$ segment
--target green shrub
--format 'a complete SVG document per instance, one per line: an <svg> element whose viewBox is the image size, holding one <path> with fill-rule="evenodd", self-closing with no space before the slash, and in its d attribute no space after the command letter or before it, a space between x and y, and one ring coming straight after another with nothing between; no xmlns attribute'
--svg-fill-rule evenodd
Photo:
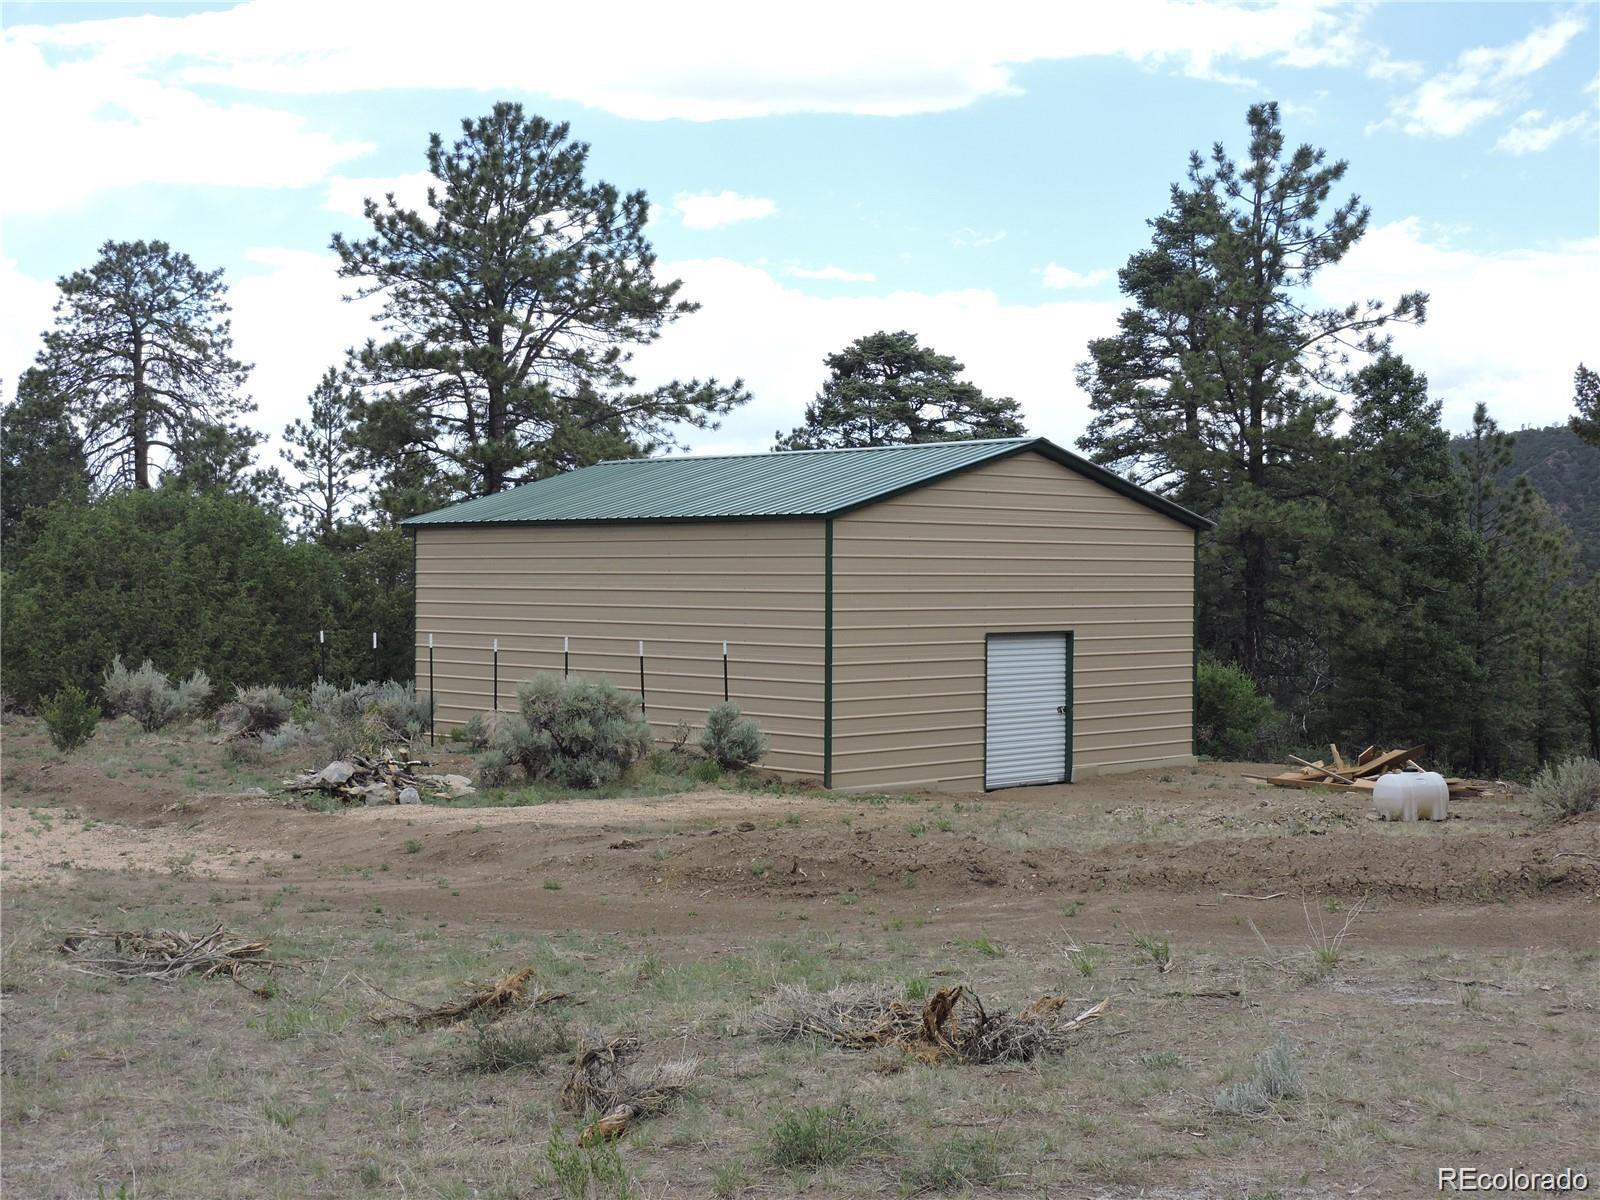
<svg viewBox="0 0 1600 1200"><path fill-rule="evenodd" d="M700 746L708 757L726 768L740 768L757 762L767 753L769 742L752 719L742 718L740 707L730 702L724 702L713 706L708 713L706 728L700 740Z"/></svg>
<svg viewBox="0 0 1600 1200"><path fill-rule="evenodd" d="M52 743L58 751L69 752L88 741L93 735L102 711L93 704L82 690L72 685L67 685L39 704L39 713L45 724Z"/></svg>
<svg viewBox="0 0 1600 1200"><path fill-rule="evenodd" d="M126 715L134 718L147 733L198 717L211 693L211 684L204 672L197 670L187 679L175 685L147 659L136 671L127 670L118 655L106 673L103 690L107 707L113 715Z"/></svg>
<svg viewBox="0 0 1600 1200"><path fill-rule="evenodd" d="M292 709L292 701L281 688L269 685L236 688L235 699L222 706L218 711L216 719L218 727L229 736L237 738L261 738L279 731L289 719Z"/></svg>
<svg viewBox="0 0 1600 1200"><path fill-rule="evenodd" d="M767 1145L767 1157L772 1166L787 1170L813 1170L823 1167L844 1165L888 1144L877 1123L849 1103L826 1106L814 1105L786 1111L775 1123Z"/></svg>
<svg viewBox="0 0 1600 1200"><path fill-rule="evenodd" d="M1270 699L1259 694L1251 677L1235 664L1221 662L1203 654L1197 668L1195 695L1195 714L1197 747L1199 754L1218 759L1244 759L1251 755L1275 715L1275 709Z"/></svg>
<svg viewBox="0 0 1600 1200"><path fill-rule="evenodd" d="M548 780L567 787L590 789L609 784L652 748L652 733L640 710L639 699L615 689L608 681L565 681L547 673L518 688L519 716L503 718L491 737L491 750L501 752L509 763L521 768L530 780Z"/></svg>
<svg viewBox="0 0 1600 1200"><path fill-rule="evenodd" d="M1532 794L1550 817L1572 816L1600 810L1600 760L1576 755L1559 764L1547 764L1533 779L1530 789Z"/></svg>

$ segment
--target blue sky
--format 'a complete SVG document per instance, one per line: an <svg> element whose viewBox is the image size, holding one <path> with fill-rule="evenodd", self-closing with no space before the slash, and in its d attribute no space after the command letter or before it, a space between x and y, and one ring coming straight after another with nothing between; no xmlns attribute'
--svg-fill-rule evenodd
<svg viewBox="0 0 1600 1200"><path fill-rule="evenodd" d="M969 6L812 6L778 17L745 5L619 6L604 35L619 37L607 52L569 47L569 8L465 2L442 11L426 5L2 5L5 161L32 163L1 186L0 373L14 379L47 320L54 276L89 262L104 238L164 237L234 284L236 334L269 432L295 415L319 373L368 330L363 312L343 303L326 248L331 230L360 231L358 196L388 187L417 194L426 138L507 97L563 121L592 146L591 173L653 198L652 236L664 264L704 306L639 358L641 376L744 375L757 400L717 433L694 436L696 449L757 448L798 419L828 351L875 327L908 328L963 360L980 386L1019 398L1034 430L1070 442L1083 428L1085 406L1070 377L1088 338L1111 329L1119 306L1113 271L1141 246L1191 148L1242 144L1244 109L1257 98L1281 102L1288 134L1351 161L1347 184L1372 206L1373 234L1322 284L1330 301L1430 289L1435 316L1400 344L1429 374L1456 428L1480 398L1509 426L1563 419L1577 360L1600 360L1600 152L1597 148L1600 7L1534 4L1235 5L1142 2L1111 6L985 5L980 29Z"/></svg>

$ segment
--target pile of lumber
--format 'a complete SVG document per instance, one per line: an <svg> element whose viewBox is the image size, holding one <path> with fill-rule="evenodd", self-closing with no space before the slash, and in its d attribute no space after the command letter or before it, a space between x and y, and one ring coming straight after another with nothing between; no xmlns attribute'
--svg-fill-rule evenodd
<svg viewBox="0 0 1600 1200"><path fill-rule="evenodd" d="M167 983L193 973L205 978L224 976L238 983L245 968L268 970L280 965L264 957L270 945L264 940L242 939L219 925L199 937L182 931L159 929L140 931L123 930L79 929L64 933L56 949L74 960L74 969L93 975L122 978L147 978Z"/></svg>
<svg viewBox="0 0 1600 1200"><path fill-rule="evenodd" d="M1330 744L1330 761L1320 760L1313 762L1291 755L1290 759L1297 767L1275 776L1246 776L1274 786L1293 788L1327 787L1339 790L1371 791L1381 775L1394 771L1423 769L1417 761L1423 747L1382 751L1370 745L1352 760L1345 759L1337 745ZM1478 793L1481 789L1475 782L1452 777L1445 780L1451 799Z"/></svg>
<svg viewBox="0 0 1600 1200"><path fill-rule="evenodd" d="M307 772L283 783L286 790L298 792L319 791L347 802L361 802L369 805L420 803L422 789L443 797L455 797L470 794L474 789L464 776L416 774L415 768L431 766L428 761L399 758L387 750L374 757L354 755L332 761L320 770Z"/></svg>

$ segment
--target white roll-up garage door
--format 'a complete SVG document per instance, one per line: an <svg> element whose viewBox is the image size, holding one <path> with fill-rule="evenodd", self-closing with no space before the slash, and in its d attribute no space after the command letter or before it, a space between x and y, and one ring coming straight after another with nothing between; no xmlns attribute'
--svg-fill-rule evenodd
<svg viewBox="0 0 1600 1200"><path fill-rule="evenodd" d="M1068 634L993 634L987 638L986 746L985 786L989 788L1065 782L1068 778L1070 724Z"/></svg>

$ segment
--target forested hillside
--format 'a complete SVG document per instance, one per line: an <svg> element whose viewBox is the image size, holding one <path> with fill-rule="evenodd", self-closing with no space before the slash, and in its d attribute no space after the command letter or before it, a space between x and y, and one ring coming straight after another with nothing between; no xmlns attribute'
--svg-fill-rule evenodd
<svg viewBox="0 0 1600 1200"><path fill-rule="evenodd" d="M1503 471L1499 482L1506 487L1515 479L1526 475L1535 490L1574 533L1580 562L1589 571L1600 569L1600 445L1587 444L1567 424L1549 427L1524 429L1516 432L1511 464Z"/></svg>

